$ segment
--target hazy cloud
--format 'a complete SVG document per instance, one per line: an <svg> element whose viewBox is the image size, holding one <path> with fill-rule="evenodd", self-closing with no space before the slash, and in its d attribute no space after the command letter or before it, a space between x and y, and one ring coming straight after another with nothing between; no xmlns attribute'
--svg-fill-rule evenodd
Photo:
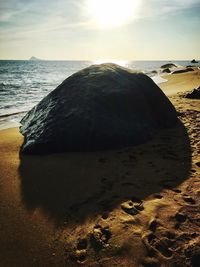
<svg viewBox="0 0 200 267"><path fill-rule="evenodd" d="M194 22L194 27L183 33L191 37L191 33L195 31L200 22L199 13L200 15L200 0L140 0L140 5L138 9L136 20L125 26L121 29L110 29L111 33L101 38L101 33L85 11L86 0L4 0L0 0L0 42L2 55L9 54L9 51L14 51L14 47L21 46L21 42L30 49L34 40L39 52L41 41L45 41L47 46L57 41L58 45L63 41L70 47L76 46L87 47L88 55L97 44L98 39L100 49L110 40L108 35L116 34L116 38L115 43L123 42L121 37L123 34L123 41L126 37L131 42L133 37L128 33L129 27L135 30L135 23L140 22L137 24L138 30L138 43L143 33L144 35L161 32L160 25L162 19L168 19L169 25L171 22L171 18L178 23L184 24L186 21L190 23ZM145 28L146 32L144 33L144 29L143 24L145 20L149 23L149 29ZM168 33L170 40L171 32L174 30L171 28ZM152 27L152 21L157 22ZM99 40L104 40L102 45Z"/></svg>
<svg viewBox="0 0 200 267"><path fill-rule="evenodd" d="M13 28L14 30L21 29L39 30L38 27L43 31L47 28L47 31L51 30L55 30L63 28L77 27L88 27L90 20L84 13L84 7L87 0L78 0L74 1L70 0L60 0L56 1L44 0L34 0L30 1L24 0L8 0L6 1L0 1L0 28L3 28L7 30ZM172 1L166 0L141 0L140 7L138 11L138 19L146 18L151 17L167 15L171 15L179 11L182 11L193 8L200 8L200 0L170 0Z"/></svg>

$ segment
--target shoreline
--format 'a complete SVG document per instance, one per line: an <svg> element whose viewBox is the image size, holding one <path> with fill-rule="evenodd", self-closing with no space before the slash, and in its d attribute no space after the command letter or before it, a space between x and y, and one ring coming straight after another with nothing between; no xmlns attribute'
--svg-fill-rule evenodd
<svg viewBox="0 0 200 267"><path fill-rule="evenodd" d="M165 95L169 97L179 93L191 90L199 86L200 82L200 70L196 67L194 71L195 72L190 72L186 73L173 75L174 74L165 75L167 74L161 74L158 76L154 76L156 77L155 82L157 79L161 81L157 84L160 88L165 94ZM15 127L20 127L20 122L13 120L5 122L2 124L0 124L0 131L4 129L9 129ZM12 114L8 114L0 116L0 120L3 118L8 118L8 117L17 115L22 113L26 114L25 113L24 111L20 111ZM181 81L185 80L184 81L184 82Z"/></svg>
<svg viewBox="0 0 200 267"><path fill-rule="evenodd" d="M200 86L200 70L199 68L195 68L195 70L190 72L183 73L177 74L163 75L162 77L165 79L167 79L167 82L160 84L160 87L163 91L168 97L174 95L178 93L183 93L194 89Z"/></svg>

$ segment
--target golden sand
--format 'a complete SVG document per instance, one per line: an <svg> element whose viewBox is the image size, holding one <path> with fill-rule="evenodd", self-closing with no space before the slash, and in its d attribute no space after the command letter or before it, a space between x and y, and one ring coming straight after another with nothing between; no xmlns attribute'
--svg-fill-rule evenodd
<svg viewBox="0 0 200 267"><path fill-rule="evenodd" d="M60 266L101 266L105 267L120 266L192 266L192 262L199 254L200 240L199 236L200 168L200 138L199 134L200 110L199 100L189 100L176 93L192 89L200 85L200 70L194 72L165 76L169 81L161 86L179 112L180 125L176 128L163 131L151 141L143 145L119 150L102 152L57 154L42 156L19 156L19 150L23 140L17 128L0 131L0 266Z"/></svg>
<svg viewBox="0 0 200 267"><path fill-rule="evenodd" d="M194 89L200 86L200 71L198 68L194 68L194 70L193 72L189 72L178 74L173 74L165 75L162 77L168 81L168 82L160 84L161 89L169 96L179 93Z"/></svg>

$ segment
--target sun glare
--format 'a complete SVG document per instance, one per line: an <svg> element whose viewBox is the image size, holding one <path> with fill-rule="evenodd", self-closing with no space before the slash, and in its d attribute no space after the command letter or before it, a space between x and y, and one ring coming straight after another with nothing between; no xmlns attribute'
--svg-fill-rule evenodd
<svg viewBox="0 0 200 267"><path fill-rule="evenodd" d="M123 67L128 67L128 61L124 60L113 60L108 59L106 60L97 60L93 61L93 64L98 64L109 63L107 62L111 63L114 63Z"/></svg>
<svg viewBox="0 0 200 267"><path fill-rule="evenodd" d="M127 23L129 21L136 15L136 10L138 6L140 0L87 0L87 8L89 12L90 16L92 16L96 22L99 27L104 28L111 28L115 27L120 26Z"/></svg>

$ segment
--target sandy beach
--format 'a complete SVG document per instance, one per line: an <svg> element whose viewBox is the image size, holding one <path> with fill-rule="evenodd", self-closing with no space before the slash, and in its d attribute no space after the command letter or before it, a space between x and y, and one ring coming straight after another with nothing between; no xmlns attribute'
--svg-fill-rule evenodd
<svg viewBox="0 0 200 267"><path fill-rule="evenodd" d="M35 156L20 156L19 151L24 139L17 128L0 130L0 266L9 267L78 266L101 266L105 267L120 266L146 267L155 266L189 266L196 267L200 257L200 238L199 234L200 220L200 134L200 109L199 100L193 100L184 98L182 93L200 86L200 70L196 68L193 72L163 76L169 81L159 85L174 105L179 115L180 123L175 128L162 131L152 140L145 144L118 150L84 153L69 153Z"/></svg>
<svg viewBox="0 0 200 267"><path fill-rule="evenodd" d="M167 96L170 96L175 94L184 92L198 87L199 85L200 73L198 68L194 68L194 71L192 72L188 72L180 74L175 74L165 75L162 77L168 81L168 82L160 84L161 89L164 91Z"/></svg>

